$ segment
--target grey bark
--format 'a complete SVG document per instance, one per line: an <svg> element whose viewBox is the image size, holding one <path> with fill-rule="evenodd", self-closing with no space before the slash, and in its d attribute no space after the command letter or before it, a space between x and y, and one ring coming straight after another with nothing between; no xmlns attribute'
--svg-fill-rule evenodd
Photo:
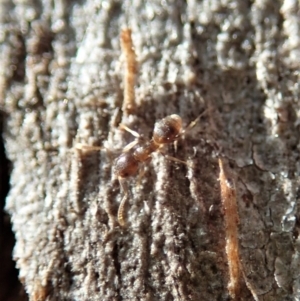
<svg viewBox="0 0 300 301"><path fill-rule="evenodd" d="M1 44L0 93L2 109L6 112L4 136L6 152L13 165L11 183L6 209L11 214L16 240L14 257L20 270L20 277L31 300L228 300L228 270L225 253L225 233L219 186L217 156L225 157L236 180L240 221L239 230L241 258L244 274L240 300L300 300L299 248L299 84L300 30L299 3L295 1L145 1L26 1L17 2L2 1L0 5ZM122 193L112 172L113 158L133 137L118 128L120 121L149 138L155 121L174 112L183 118L185 126L205 110L206 112L194 128L178 141L177 150L170 146L165 152L188 162L188 166L177 164L156 153L146 167L141 179L133 178L127 181L132 195L126 208L127 228L118 227L116 215ZM122 88L123 70L119 39L120 29L131 26L139 65L136 93L138 108L135 115L126 116L121 112L123 93ZM104 146L102 151L79 151L75 146L79 144Z"/></svg>

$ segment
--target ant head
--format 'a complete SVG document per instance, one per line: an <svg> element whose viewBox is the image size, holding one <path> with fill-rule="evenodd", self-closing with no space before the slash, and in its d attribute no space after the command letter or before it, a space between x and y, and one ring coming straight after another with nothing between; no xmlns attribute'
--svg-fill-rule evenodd
<svg viewBox="0 0 300 301"><path fill-rule="evenodd" d="M175 114L172 114L155 123L155 125L153 133L153 139L156 144L164 144L171 143L177 140L178 137L182 129L182 121L181 117Z"/></svg>
<svg viewBox="0 0 300 301"><path fill-rule="evenodd" d="M121 155L115 160L114 167L114 174L119 177L124 178L128 177L133 176L137 173L139 164L137 160L136 160L131 152L126 152Z"/></svg>

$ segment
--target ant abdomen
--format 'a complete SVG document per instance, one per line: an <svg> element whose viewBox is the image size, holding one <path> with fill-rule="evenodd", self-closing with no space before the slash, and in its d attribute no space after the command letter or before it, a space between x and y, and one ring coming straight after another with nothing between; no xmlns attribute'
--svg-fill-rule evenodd
<svg viewBox="0 0 300 301"><path fill-rule="evenodd" d="M181 117L176 114L172 114L155 123L153 134L153 138L152 138L155 143L155 144L160 145L170 143L176 141L182 129L182 121Z"/></svg>
<svg viewBox="0 0 300 301"><path fill-rule="evenodd" d="M134 154L131 153L133 152L126 152L122 154L115 160L114 167L114 173L117 177L122 178L124 178L136 175L139 167L139 162L135 159Z"/></svg>

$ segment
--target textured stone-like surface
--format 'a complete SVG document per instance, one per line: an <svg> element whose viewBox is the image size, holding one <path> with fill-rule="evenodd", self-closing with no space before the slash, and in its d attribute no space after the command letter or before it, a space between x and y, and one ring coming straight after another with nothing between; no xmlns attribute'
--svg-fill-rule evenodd
<svg viewBox="0 0 300 301"><path fill-rule="evenodd" d="M32 300L228 300L224 226L218 178L217 155L227 157L237 181L240 230L241 259L246 283L241 293L241 300L288 300L300 298L298 221L299 183L299 3L295 1L153 1L146 3L140 2L92 1L42 1L2 2L0 11L1 41L0 104L7 113L4 135L6 151L12 163L11 188L6 207L11 216L16 239L14 254L23 284ZM209 109L196 126L179 141L177 151L170 147L165 152L191 163L187 166L173 163L156 153L139 183L135 178L129 181L132 197L127 208L128 227L121 230L116 221L117 208L122 195L111 169L115 152L134 139L130 135L118 129L120 121L148 137L156 120L172 113L180 114L186 125L205 110ZM120 56L119 33L124 26L131 26L140 68L136 90L138 109L135 115L127 117L121 113L123 64ZM73 148L77 143L106 146L111 152L79 151Z"/></svg>

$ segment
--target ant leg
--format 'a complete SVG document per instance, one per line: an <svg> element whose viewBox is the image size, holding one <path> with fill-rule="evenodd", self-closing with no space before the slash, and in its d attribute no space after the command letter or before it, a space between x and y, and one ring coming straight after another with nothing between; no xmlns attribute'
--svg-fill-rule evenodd
<svg viewBox="0 0 300 301"><path fill-rule="evenodd" d="M104 146L92 146L79 143L78 143L72 148L75 149L77 151L85 152L89 152L98 151L104 150L108 156L110 160L111 161L112 161L114 157L112 151L106 147Z"/></svg>
<svg viewBox="0 0 300 301"><path fill-rule="evenodd" d="M122 30L120 35L121 45L122 52L125 58L126 66L124 77L124 98L123 105L122 109L125 114L132 114L135 110L135 97L134 88L137 71L136 53L135 52L131 34L131 28L127 28Z"/></svg>
<svg viewBox="0 0 300 301"><path fill-rule="evenodd" d="M122 178L120 177L118 178L120 186L124 194L124 195L121 201L119 206L117 215L120 226L124 227L125 225L124 211L126 202L128 197L129 191L127 185L126 183L125 185L125 180Z"/></svg>
<svg viewBox="0 0 300 301"><path fill-rule="evenodd" d="M137 139L125 146L122 152L124 153L130 150L135 146L137 145L138 141L141 137L139 133L131 129L125 125L124 124L120 124L120 128L125 130L131 134L135 137L137 138Z"/></svg>
<svg viewBox="0 0 300 301"><path fill-rule="evenodd" d="M106 150L106 148L105 147L95 146L86 145L79 143L78 143L73 147L77 150L88 151L96 151L104 149Z"/></svg>
<svg viewBox="0 0 300 301"><path fill-rule="evenodd" d="M139 189L142 179L144 176L146 172L145 167L145 163L149 163L150 162L152 158L150 156L145 162L144 161L142 165L141 163L141 165L138 177L137 184L137 186Z"/></svg>
<svg viewBox="0 0 300 301"><path fill-rule="evenodd" d="M145 173L145 169L143 165L142 166L140 169L137 181L137 188L140 188L141 182L143 177Z"/></svg>
<svg viewBox="0 0 300 301"><path fill-rule="evenodd" d="M125 130L134 136L134 137L139 138L141 137L139 133L131 129L125 125L124 124L120 124L119 128L120 126L120 128Z"/></svg>
<svg viewBox="0 0 300 301"><path fill-rule="evenodd" d="M176 140L173 142L173 148L174 146L175 155L177 153L178 145L178 140Z"/></svg>
<svg viewBox="0 0 300 301"><path fill-rule="evenodd" d="M118 221L120 225L120 226L124 227L125 226L124 211L125 206L128 196L126 193L123 197L119 206L117 215L118 217Z"/></svg>
<svg viewBox="0 0 300 301"><path fill-rule="evenodd" d="M158 152L160 153L167 159L171 161L172 161L184 164L188 166L191 166L187 163L189 162L184 161L172 156L170 156L166 154L161 151Z"/></svg>
<svg viewBox="0 0 300 301"><path fill-rule="evenodd" d="M125 146L122 151L123 153L127 152L133 148L133 147L137 145L138 141L136 140L133 141Z"/></svg>

